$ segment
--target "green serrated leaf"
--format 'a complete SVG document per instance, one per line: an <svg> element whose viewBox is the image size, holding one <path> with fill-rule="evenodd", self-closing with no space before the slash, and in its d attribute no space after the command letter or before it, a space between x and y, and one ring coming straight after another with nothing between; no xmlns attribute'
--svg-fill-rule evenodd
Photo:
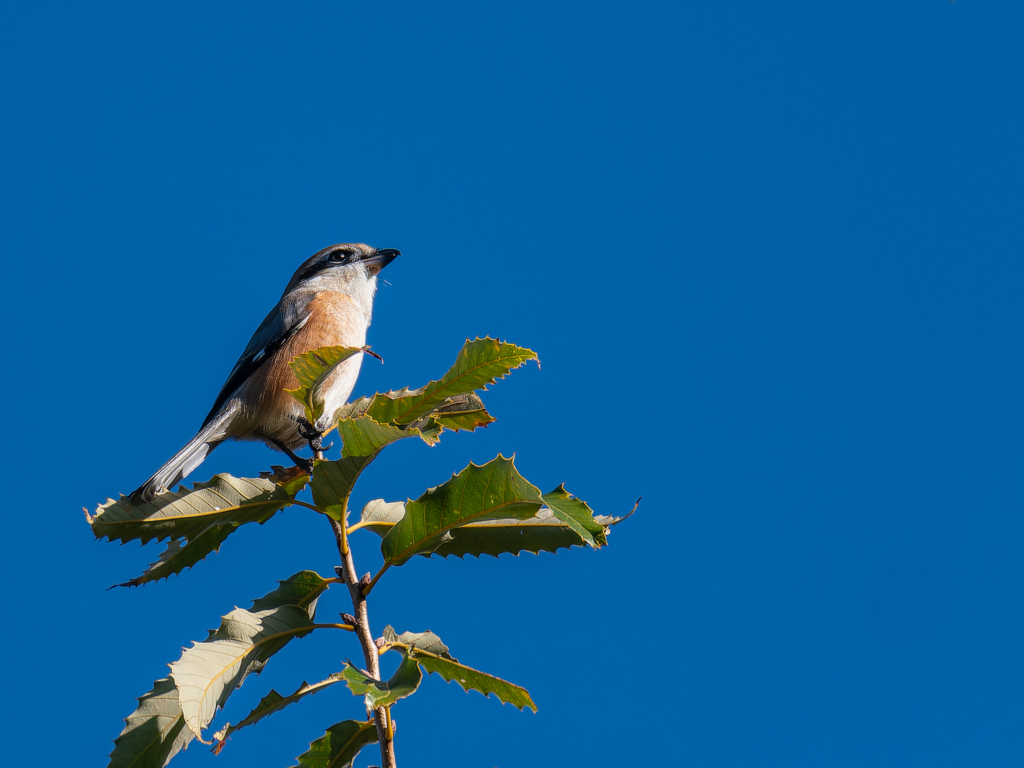
<svg viewBox="0 0 1024 768"><path fill-rule="evenodd" d="M542 501L553 512L554 516L565 523L592 547L596 549L607 545L605 526L594 520L593 510L582 500L574 497L565 490L564 484L560 484L556 489L542 496Z"/></svg>
<svg viewBox="0 0 1024 768"><path fill-rule="evenodd" d="M313 572L304 571L280 583L279 588L254 602L252 610L236 609L223 617L219 629L211 631L207 639L185 650L179 660L171 665L171 679L178 690L178 699L185 722L194 735L202 740L202 732L211 721L218 707L222 707L232 692L239 687L250 672L259 672L269 659L291 641L312 631L317 598L329 586L326 581Z"/></svg>
<svg viewBox="0 0 1024 768"><path fill-rule="evenodd" d="M339 434L343 442L342 458L336 461L316 460L311 484L315 505L322 511L338 521L345 519L349 497L360 474L379 454L387 446L396 441L411 437L419 437L429 443L435 442L444 426L432 416L421 420L422 429L411 424L401 428L393 425L382 424L365 415L342 416L337 425ZM444 417L456 418L460 412L458 408L465 406L476 408L476 402L468 398L461 398L442 413ZM470 418L477 421L482 420L478 409Z"/></svg>
<svg viewBox="0 0 1024 768"><path fill-rule="evenodd" d="M449 649L436 634L429 630L420 633L404 632L399 636L390 625L383 630L383 640L387 646L401 645L408 649L425 651L441 657L451 659Z"/></svg>
<svg viewBox="0 0 1024 768"><path fill-rule="evenodd" d="M314 694L343 680L341 673L335 673L328 678L312 685L303 682L297 690L288 696L283 696L272 689L249 714L246 718L237 724L228 726L216 735L217 745L214 750L218 752L229 737L243 728L253 724L289 706L310 695Z"/></svg>
<svg viewBox="0 0 1024 768"><path fill-rule="evenodd" d="M109 498L89 520L95 537L126 542L138 539L143 545L153 540L172 539L168 548L146 572L121 586L134 586L164 578L190 567L218 549L225 539L241 526L250 523L264 523L294 501L294 497L306 484L306 475L290 468L262 478L238 478L224 474L217 475L208 482L194 484L191 490L180 489L160 494L151 501L134 504L125 495L116 501Z"/></svg>
<svg viewBox="0 0 1024 768"><path fill-rule="evenodd" d="M298 758L298 765L293 768L350 768L355 758L364 746L377 742L377 734L374 721L362 721L348 720L330 727L324 736L312 743L308 751Z"/></svg>
<svg viewBox="0 0 1024 768"><path fill-rule="evenodd" d="M486 696L493 694L503 703L509 703L521 710L528 707L536 713L537 707L526 689L509 682L463 665L452 659L439 656L423 651L411 651L411 656L429 673L437 673L448 682L456 682L466 691L475 690Z"/></svg>
<svg viewBox="0 0 1024 768"><path fill-rule="evenodd" d="M360 474L377 456L383 448L395 441L419 434L416 430L404 430L391 426L382 425L367 417L359 417L354 419L343 419L338 424L339 433L344 443L342 458L335 461L315 460L311 485L314 501L317 508L334 519L341 521L345 519L349 497Z"/></svg>
<svg viewBox="0 0 1024 768"><path fill-rule="evenodd" d="M422 673L415 661L405 658L391 678L386 682L376 680L354 666L351 661L347 661L344 669L341 674L354 695L364 697L367 708L372 710L382 706L390 706L399 700L413 694L417 689L422 679Z"/></svg>
<svg viewBox="0 0 1024 768"><path fill-rule="evenodd" d="M534 516L541 507L539 490L524 479L515 468L513 461L500 456L482 466L472 464L443 484L426 492L417 500L407 503L405 514L384 537L381 547L386 565L401 565L417 554L436 550L445 540L443 536L454 528L489 519L509 518L526 519Z"/></svg>
<svg viewBox="0 0 1024 768"><path fill-rule="evenodd" d="M556 553L559 549L585 545L584 541L575 531L553 515L550 509L545 508L538 511L535 516L524 520L504 519L485 521L454 529L451 533L451 540L444 543L430 554L444 558L487 555L497 557L502 554L518 555L524 552L538 554L542 551Z"/></svg>
<svg viewBox="0 0 1024 768"><path fill-rule="evenodd" d="M361 472L372 460L363 457L353 458L344 457L335 461L314 459L314 467L310 485L315 506L322 512L335 520L344 521L347 515L347 504L355 483Z"/></svg>
<svg viewBox="0 0 1024 768"><path fill-rule="evenodd" d="M428 414L410 422L396 424L404 429L411 427L427 430L431 419L436 425L455 431L467 430L472 431L479 427L484 427L495 421L486 410L482 400L475 392L450 396ZM343 407L339 412L339 419L367 416L371 412L385 413L393 407L393 402L415 396L422 392L422 388L415 390L405 388L401 390L378 393L371 398L362 398ZM392 404L381 404L385 399Z"/></svg>
<svg viewBox="0 0 1024 768"><path fill-rule="evenodd" d="M407 387L400 390L394 390L384 393L377 393L370 397L361 397L342 406L337 415L339 420L348 419L356 419L366 414L376 398L384 398L395 399L406 396L418 390L414 390Z"/></svg>
<svg viewBox="0 0 1024 768"><path fill-rule="evenodd" d="M437 413L433 417L439 425L452 431L472 431L480 427L485 427L496 420L483 408L469 408L459 411L448 411ZM456 401L456 404L468 404L470 398L475 398L475 395L467 395L465 401Z"/></svg>
<svg viewBox="0 0 1024 768"><path fill-rule="evenodd" d="M284 606L294 605L307 610L312 618L315 608L315 603L324 590L329 587L329 583L316 572L305 570L297 573L285 580L278 582L279 586L274 590L262 597L252 601L251 611L265 611Z"/></svg>
<svg viewBox="0 0 1024 768"><path fill-rule="evenodd" d="M358 354L360 355L369 347L346 347L335 346L319 348L299 355L289 363L300 386L293 390L286 390L304 407L306 419L312 424L322 428L326 426L322 390L327 380L341 364Z"/></svg>
<svg viewBox="0 0 1024 768"><path fill-rule="evenodd" d="M291 501L302 486L295 489L278 483L269 478L239 478L220 473L206 483L195 483L192 489L161 493L150 502L133 503L125 495L116 501L111 499L97 508L96 514L89 519L94 534L98 539L107 538L125 543L136 539L145 544L154 539L176 538L193 539L212 525L263 521Z"/></svg>
<svg viewBox="0 0 1024 768"><path fill-rule="evenodd" d="M421 633L405 632L398 636L390 626L385 629L384 640L388 646L398 649L407 660L413 660L429 673L436 673L449 682L455 681L466 691L475 690L486 696L493 694L504 703L510 703L520 709L528 707L536 712L537 708L527 691L522 687L459 663L450 653L448 648L435 633L429 631Z"/></svg>
<svg viewBox="0 0 1024 768"><path fill-rule="evenodd" d="M369 502L363 508L360 519L361 524L383 538L391 528L401 520L405 513L405 502L386 502L382 499L377 499Z"/></svg>
<svg viewBox="0 0 1024 768"><path fill-rule="evenodd" d="M466 341L452 368L439 380L433 381L418 390L404 390L393 397L377 395L367 405L366 414L380 423L408 424L428 415L444 404L450 398L483 389L529 360L537 360L537 354L530 350L489 338Z"/></svg>
<svg viewBox="0 0 1024 768"><path fill-rule="evenodd" d="M450 531L450 538L432 550L416 553L425 557L457 557L489 555L495 557L504 554L518 555L523 552L538 554L542 551L554 553L559 549L586 545L584 539L565 523L556 517L549 508L541 508L534 517L523 519L508 518L489 520L460 526ZM361 516L361 526L383 538L405 515L405 502L388 502L378 499L366 503ZM605 533L601 540L606 541L607 529L625 518L606 516L597 516L593 518Z"/></svg>
<svg viewBox="0 0 1024 768"><path fill-rule="evenodd" d="M128 581L114 585L122 587L132 587L159 580L177 574L201 561L209 554L219 550L220 545L235 528L231 526L212 526L190 542L183 539L175 539L170 541L157 560L150 564L142 574Z"/></svg>
<svg viewBox="0 0 1024 768"><path fill-rule="evenodd" d="M114 743L115 747L110 756L109 768L164 768L179 751L186 747L195 736L185 725L183 714L178 702L177 691L171 679L162 679L155 682L152 690L138 699L139 706L125 721L125 727Z"/></svg>
<svg viewBox="0 0 1024 768"><path fill-rule="evenodd" d="M339 435L343 442L342 457L374 459L387 445L402 439L419 435L418 429L405 429L380 423L367 416L352 419L341 419L338 424Z"/></svg>

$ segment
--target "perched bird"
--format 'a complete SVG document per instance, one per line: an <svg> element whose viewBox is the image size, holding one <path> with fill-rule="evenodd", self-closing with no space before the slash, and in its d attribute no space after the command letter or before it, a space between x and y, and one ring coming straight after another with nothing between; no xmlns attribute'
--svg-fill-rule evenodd
<svg viewBox="0 0 1024 768"><path fill-rule="evenodd" d="M260 441L287 454L299 465L309 465L293 452L307 443L316 448L325 425L311 425L305 420L303 406L285 390L299 386L289 362L299 354L325 346L361 347L365 344L367 328L370 324L378 273L401 253L393 249L377 250L362 243L331 245L312 256L296 270L279 301L259 326L232 370L197 434L130 497L134 501L149 501L162 490L173 487L196 468L216 446L227 439ZM333 371L322 390L326 414L332 414L345 403L354 388L363 355L356 355L343 362Z"/></svg>

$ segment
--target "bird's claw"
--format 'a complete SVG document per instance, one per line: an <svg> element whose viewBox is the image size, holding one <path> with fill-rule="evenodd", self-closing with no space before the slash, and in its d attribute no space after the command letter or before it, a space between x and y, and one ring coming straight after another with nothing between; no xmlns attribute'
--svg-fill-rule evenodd
<svg viewBox="0 0 1024 768"><path fill-rule="evenodd" d="M299 456L284 443L275 439L270 440L276 447L287 455L295 464L298 467L308 474L311 474L314 467L314 460L311 458L307 458Z"/></svg>
<svg viewBox="0 0 1024 768"><path fill-rule="evenodd" d="M304 416L296 418L297 429L300 435L305 439L310 440L321 435L314 425L309 422Z"/></svg>
<svg viewBox="0 0 1024 768"><path fill-rule="evenodd" d="M303 417L297 418L297 428L300 436L307 440L310 448L315 452L321 452L325 449L322 443L323 434L312 424ZM332 443L326 447L331 448Z"/></svg>

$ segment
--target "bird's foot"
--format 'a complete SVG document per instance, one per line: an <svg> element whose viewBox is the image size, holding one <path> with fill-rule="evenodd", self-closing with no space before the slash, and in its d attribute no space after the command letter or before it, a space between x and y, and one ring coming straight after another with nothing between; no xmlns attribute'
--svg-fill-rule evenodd
<svg viewBox="0 0 1024 768"><path fill-rule="evenodd" d="M324 435L316 427L303 417L296 418L299 435L308 441L310 449L317 453L330 449L333 445L333 441L324 447L322 440Z"/></svg>
<svg viewBox="0 0 1024 768"><path fill-rule="evenodd" d="M302 457L298 455L282 442L275 440L271 441L296 464L295 465L307 473L311 475L314 465L314 459Z"/></svg>

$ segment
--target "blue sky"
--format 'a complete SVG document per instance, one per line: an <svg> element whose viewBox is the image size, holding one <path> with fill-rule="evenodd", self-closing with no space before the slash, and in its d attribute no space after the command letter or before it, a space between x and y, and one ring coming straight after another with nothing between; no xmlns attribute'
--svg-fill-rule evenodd
<svg viewBox="0 0 1024 768"><path fill-rule="evenodd" d="M406 565L382 579L370 606L375 629L435 630L462 661L527 686L541 709L535 716L432 679L395 711L402 764L459 766L672 764L702 766L1019 765L1024 757L1022 350L1023 5L1001 0L903 3L413 3L19 4L0 15L3 313L8 332L4 464L9 468L3 668L5 757L12 764L101 766L135 698L220 617L303 567L329 573L337 557L324 522L297 509L229 539L220 553L176 579L138 589L104 590L137 574L160 550L93 542L80 510L136 487L193 434L239 353L299 263L330 242L359 241L404 252L384 273L369 340L386 364L365 363L358 394L423 383L444 373L466 337L493 335L536 350L542 360L497 384L485 400L498 422L477 435L448 435L435 449L404 442L388 450L364 479L356 500L413 498L468 464L514 453L522 474L546 491L561 482L603 514L623 514L642 493L640 512L614 531L605 551ZM327 725L359 714L357 701L336 687L237 735L216 759L195 743L173 766L288 766ZM326 633L295 642L234 696L222 718L237 722L262 695L326 676L359 651L352 638ZM254 473L281 459L258 445L224 445L193 477ZM375 540L354 541L362 570L380 562ZM344 611L342 595L327 595L322 611Z"/></svg>

